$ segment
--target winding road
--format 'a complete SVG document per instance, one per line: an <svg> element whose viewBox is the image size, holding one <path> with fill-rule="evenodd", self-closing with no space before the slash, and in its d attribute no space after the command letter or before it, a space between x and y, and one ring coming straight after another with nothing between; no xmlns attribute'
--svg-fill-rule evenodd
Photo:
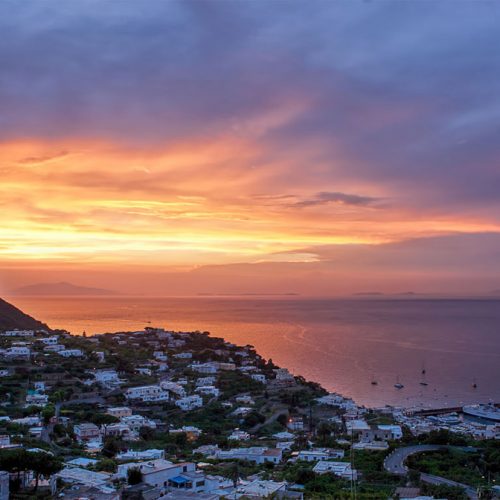
<svg viewBox="0 0 500 500"><path fill-rule="evenodd" d="M404 464L405 460L410 456L414 454L431 451L435 451L446 448L448 446L432 445L416 445L395 449L384 461L384 468L389 472L399 475L405 475L410 471ZM423 473L421 473L420 477L422 481L426 482L430 484L439 485L456 486L464 489L469 499L476 500L478 497L476 489L468 485L460 483L441 477Z"/></svg>

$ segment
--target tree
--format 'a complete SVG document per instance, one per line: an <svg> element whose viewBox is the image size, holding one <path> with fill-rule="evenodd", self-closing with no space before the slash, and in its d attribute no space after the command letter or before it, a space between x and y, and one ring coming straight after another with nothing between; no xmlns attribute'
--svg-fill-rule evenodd
<svg viewBox="0 0 500 500"><path fill-rule="evenodd" d="M40 476L47 478L54 474L58 472L62 469L62 465L61 461L49 453L42 452L34 453L28 452L30 462L29 467L34 473L35 477L35 482L34 491L36 491L38 487Z"/></svg>
<svg viewBox="0 0 500 500"><path fill-rule="evenodd" d="M138 484L142 482L142 473L140 469L136 467L132 467L134 468L129 468L127 471L127 481L129 485L133 485Z"/></svg>
<svg viewBox="0 0 500 500"><path fill-rule="evenodd" d="M95 464L95 469L99 471L103 471L108 472L115 473L117 469L117 464L115 460L108 458L103 458Z"/></svg>
<svg viewBox="0 0 500 500"><path fill-rule="evenodd" d="M113 437L109 437L105 439L102 451L102 453L105 457L109 458L113 458L120 450L120 446L116 439Z"/></svg>

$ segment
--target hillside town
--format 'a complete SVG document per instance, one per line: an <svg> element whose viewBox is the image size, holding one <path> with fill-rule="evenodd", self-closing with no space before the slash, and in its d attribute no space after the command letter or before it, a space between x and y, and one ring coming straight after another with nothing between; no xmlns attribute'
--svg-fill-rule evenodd
<svg viewBox="0 0 500 500"><path fill-rule="evenodd" d="M468 419L457 412L424 415L397 407L366 409L340 394L333 394L261 357L251 345L238 346L203 332L175 332L148 326L139 331L76 337L63 330L5 330L0 333L0 500L11 498L120 499L153 499L352 498L495 498L498 494L497 482L500 478L500 422ZM438 467L445 463L450 466L442 472ZM466 467L467 473L456 472Z"/></svg>

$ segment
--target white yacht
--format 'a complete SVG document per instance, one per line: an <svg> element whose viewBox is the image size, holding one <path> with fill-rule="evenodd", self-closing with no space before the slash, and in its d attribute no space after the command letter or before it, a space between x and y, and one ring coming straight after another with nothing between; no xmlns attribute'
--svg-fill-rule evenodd
<svg viewBox="0 0 500 500"><path fill-rule="evenodd" d="M485 404L469 405L463 406L462 410L464 414L484 419L491 420L496 422L500 422L500 409L490 403L491 404Z"/></svg>

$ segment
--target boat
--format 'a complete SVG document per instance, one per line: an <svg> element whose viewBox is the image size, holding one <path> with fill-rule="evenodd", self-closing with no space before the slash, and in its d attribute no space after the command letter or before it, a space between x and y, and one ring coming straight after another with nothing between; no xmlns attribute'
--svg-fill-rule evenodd
<svg viewBox="0 0 500 500"><path fill-rule="evenodd" d="M395 388L400 389L404 388L404 385L399 381L399 377L398 376L397 381L394 385Z"/></svg>
<svg viewBox="0 0 500 500"><path fill-rule="evenodd" d="M485 404L469 405L463 406L462 410L464 414L484 419L491 420L496 422L500 422L500 409L491 403L489 404Z"/></svg>
<svg viewBox="0 0 500 500"><path fill-rule="evenodd" d="M427 382L423 380L421 382L420 380L420 385L424 386L428 386L428 382Z"/></svg>
<svg viewBox="0 0 500 500"><path fill-rule="evenodd" d="M371 383L371 385L378 385L378 382L376 380L372 380Z"/></svg>
<svg viewBox="0 0 500 500"><path fill-rule="evenodd" d="M477 388L477 384L475 378L473 381L472 387L475 389Z"/></svg>

